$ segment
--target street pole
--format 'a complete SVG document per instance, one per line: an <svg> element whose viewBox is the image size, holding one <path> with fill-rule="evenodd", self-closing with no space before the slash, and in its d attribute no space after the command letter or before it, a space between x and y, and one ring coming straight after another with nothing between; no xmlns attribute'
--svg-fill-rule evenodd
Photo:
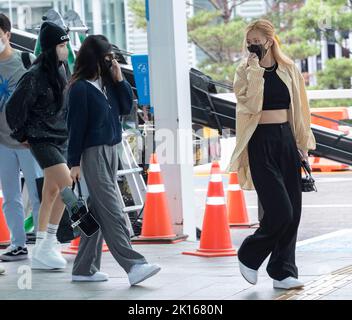
<svg viewBox="0 0 352 320"><path fill-rule="evenodd" d="M185 0L149 0L147 2L148 40L149 61L151 96L151 104L154 109L154 113L156 136L156 150L164 177L166 192L174 229L177 234L188 234L188 240L196 241L196 230L194 204L193 165L192 124L190 97L190 86L188 52L187 33L186 4ZM160 161L164 155L163 151L172 156L172 161ZM165 133L170 139L164 140L161 133ZM182 135L186 133L186 138Z"/></svg>

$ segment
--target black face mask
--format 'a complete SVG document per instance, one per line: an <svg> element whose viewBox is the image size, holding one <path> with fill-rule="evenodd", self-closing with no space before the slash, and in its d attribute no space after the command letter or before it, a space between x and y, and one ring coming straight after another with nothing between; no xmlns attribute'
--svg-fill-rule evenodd
<svg viewBox="0 0 352 320"><path fill-rule="evenodd" d="M247 48L249 52L254 53L258 56L259 60L261 60L266 54L268 50L267 48L266 50L264 46L267 42L263 45L264 44L260 44L256 45L257 44L252 44L249 46Z"/></svg>
<svg viewBox="0 0 352 320"><path fill-rule="evenodd" d="M105 63L108 69L110 70L112 67L112 61L110 60L105 60Z"/></svg>

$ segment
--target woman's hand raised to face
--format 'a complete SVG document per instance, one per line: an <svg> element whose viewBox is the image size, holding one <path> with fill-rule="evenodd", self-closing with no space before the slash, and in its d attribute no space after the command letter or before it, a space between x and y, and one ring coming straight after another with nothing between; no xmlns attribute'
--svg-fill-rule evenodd
<svg viewBox="0 0 352 320"><path fill-rule="evenodd" d="M259 64L259 59L256 53L250 53L247 60L247 66L253 66L257 67L261 66Z"/></svg>
<svg viewBox="0 0 352 320"><path fill-rule="evenodd" d="M119 82L123 81L123 77L120 65L119 64L116 59L113 59L112 62L112 70L113 78L114 80Z"/></svg>

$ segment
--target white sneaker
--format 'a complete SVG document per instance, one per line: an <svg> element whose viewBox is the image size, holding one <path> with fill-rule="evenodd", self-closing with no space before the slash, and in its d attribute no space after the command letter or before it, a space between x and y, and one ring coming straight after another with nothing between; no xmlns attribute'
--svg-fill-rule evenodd
<svg viewBox="0 0 352 320"><path fill-rule="evenodd" d="M5 269L1 266L0 267L0 274L1 274L5 273Z"/></svg>
<svg viewBox="0 0 352 320"><path fill-rule="evenodd" d="M242 263L238 260L239 262L239 268L242 275L246 281L253 285L254 285L257 283L258 277L258 271L247 267Z"/></svg>
<svg viewBox="0 0 352 320"><path fill-rule="evenodd" d="M64 269L67 265L67 261L63 257L61 253L58 249L57 243L56 239L43 239L38 246L34 248L32 258L32 269L52 270L53 269Z"/></svg>
<svg viewBox="0 0 352 320"><path fill-rule="evenodd" d="M145 264L136 264L133 266L128 274L129 281L131 286L135 285L153 276L158 273L161 269L161 267L157 265L152 265L147 263Z"/></svg>
<svg viewBox="0 0 352 320"><path fill-rule="evenodd" d="M281 281L275 280L273 282L273 287L277 289L288 289L286 290L292 289L296 289L304 287L304 283L293 277L289 277Z"/></svg>
<svg viewBox="0 0 352 320"><path fill-rule="evenodd" d="M108 274L101 272L96 272L94 275L88 276L72 275L72 281L75 282L100 282L107 281L109 277Z"/></svg>

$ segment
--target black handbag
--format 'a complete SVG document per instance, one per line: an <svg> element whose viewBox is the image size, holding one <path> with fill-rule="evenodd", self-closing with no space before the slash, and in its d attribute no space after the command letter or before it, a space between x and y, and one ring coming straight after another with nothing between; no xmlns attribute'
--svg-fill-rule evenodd
<svg viewBox="0 0 352 320"><path fill-rule="evenodd" d="M302 177L302 192L310 192L314 191L317 192L317 187L316 189L315 181L311 174L311 169L309 164L306 160L301 157L301 167L303 168L305 175L306 176Z"/></svg>
<svg viewBox="0 0 352 320"><path fill-rule="evenodd" d="M66 205L66 207L70 215L71 225L74 228L78 227L87 237L90 237L100 230L100 226L94 217L89 207L83 197L79 181L77 181L78 193L78 197L75 195L74 190L76 185L77 184L73 183L72 188L67 187L61 191L61 196L63 201ZM89 204L89 198L88 201Z"/></svg>
<svg viewBox="0 0 352 320"><path fill-rule="evenodd" d="M77 228L72 228L71 223L70 215L67 209L65 207L65 210L61 219L59 225L57 232L57 238L60 243L68 243L74 239L80 236L80 230ZM41 178L37 178L36 181L37 190L40 201L42 200L42 191L44 179L42 176Z"/></svg>

